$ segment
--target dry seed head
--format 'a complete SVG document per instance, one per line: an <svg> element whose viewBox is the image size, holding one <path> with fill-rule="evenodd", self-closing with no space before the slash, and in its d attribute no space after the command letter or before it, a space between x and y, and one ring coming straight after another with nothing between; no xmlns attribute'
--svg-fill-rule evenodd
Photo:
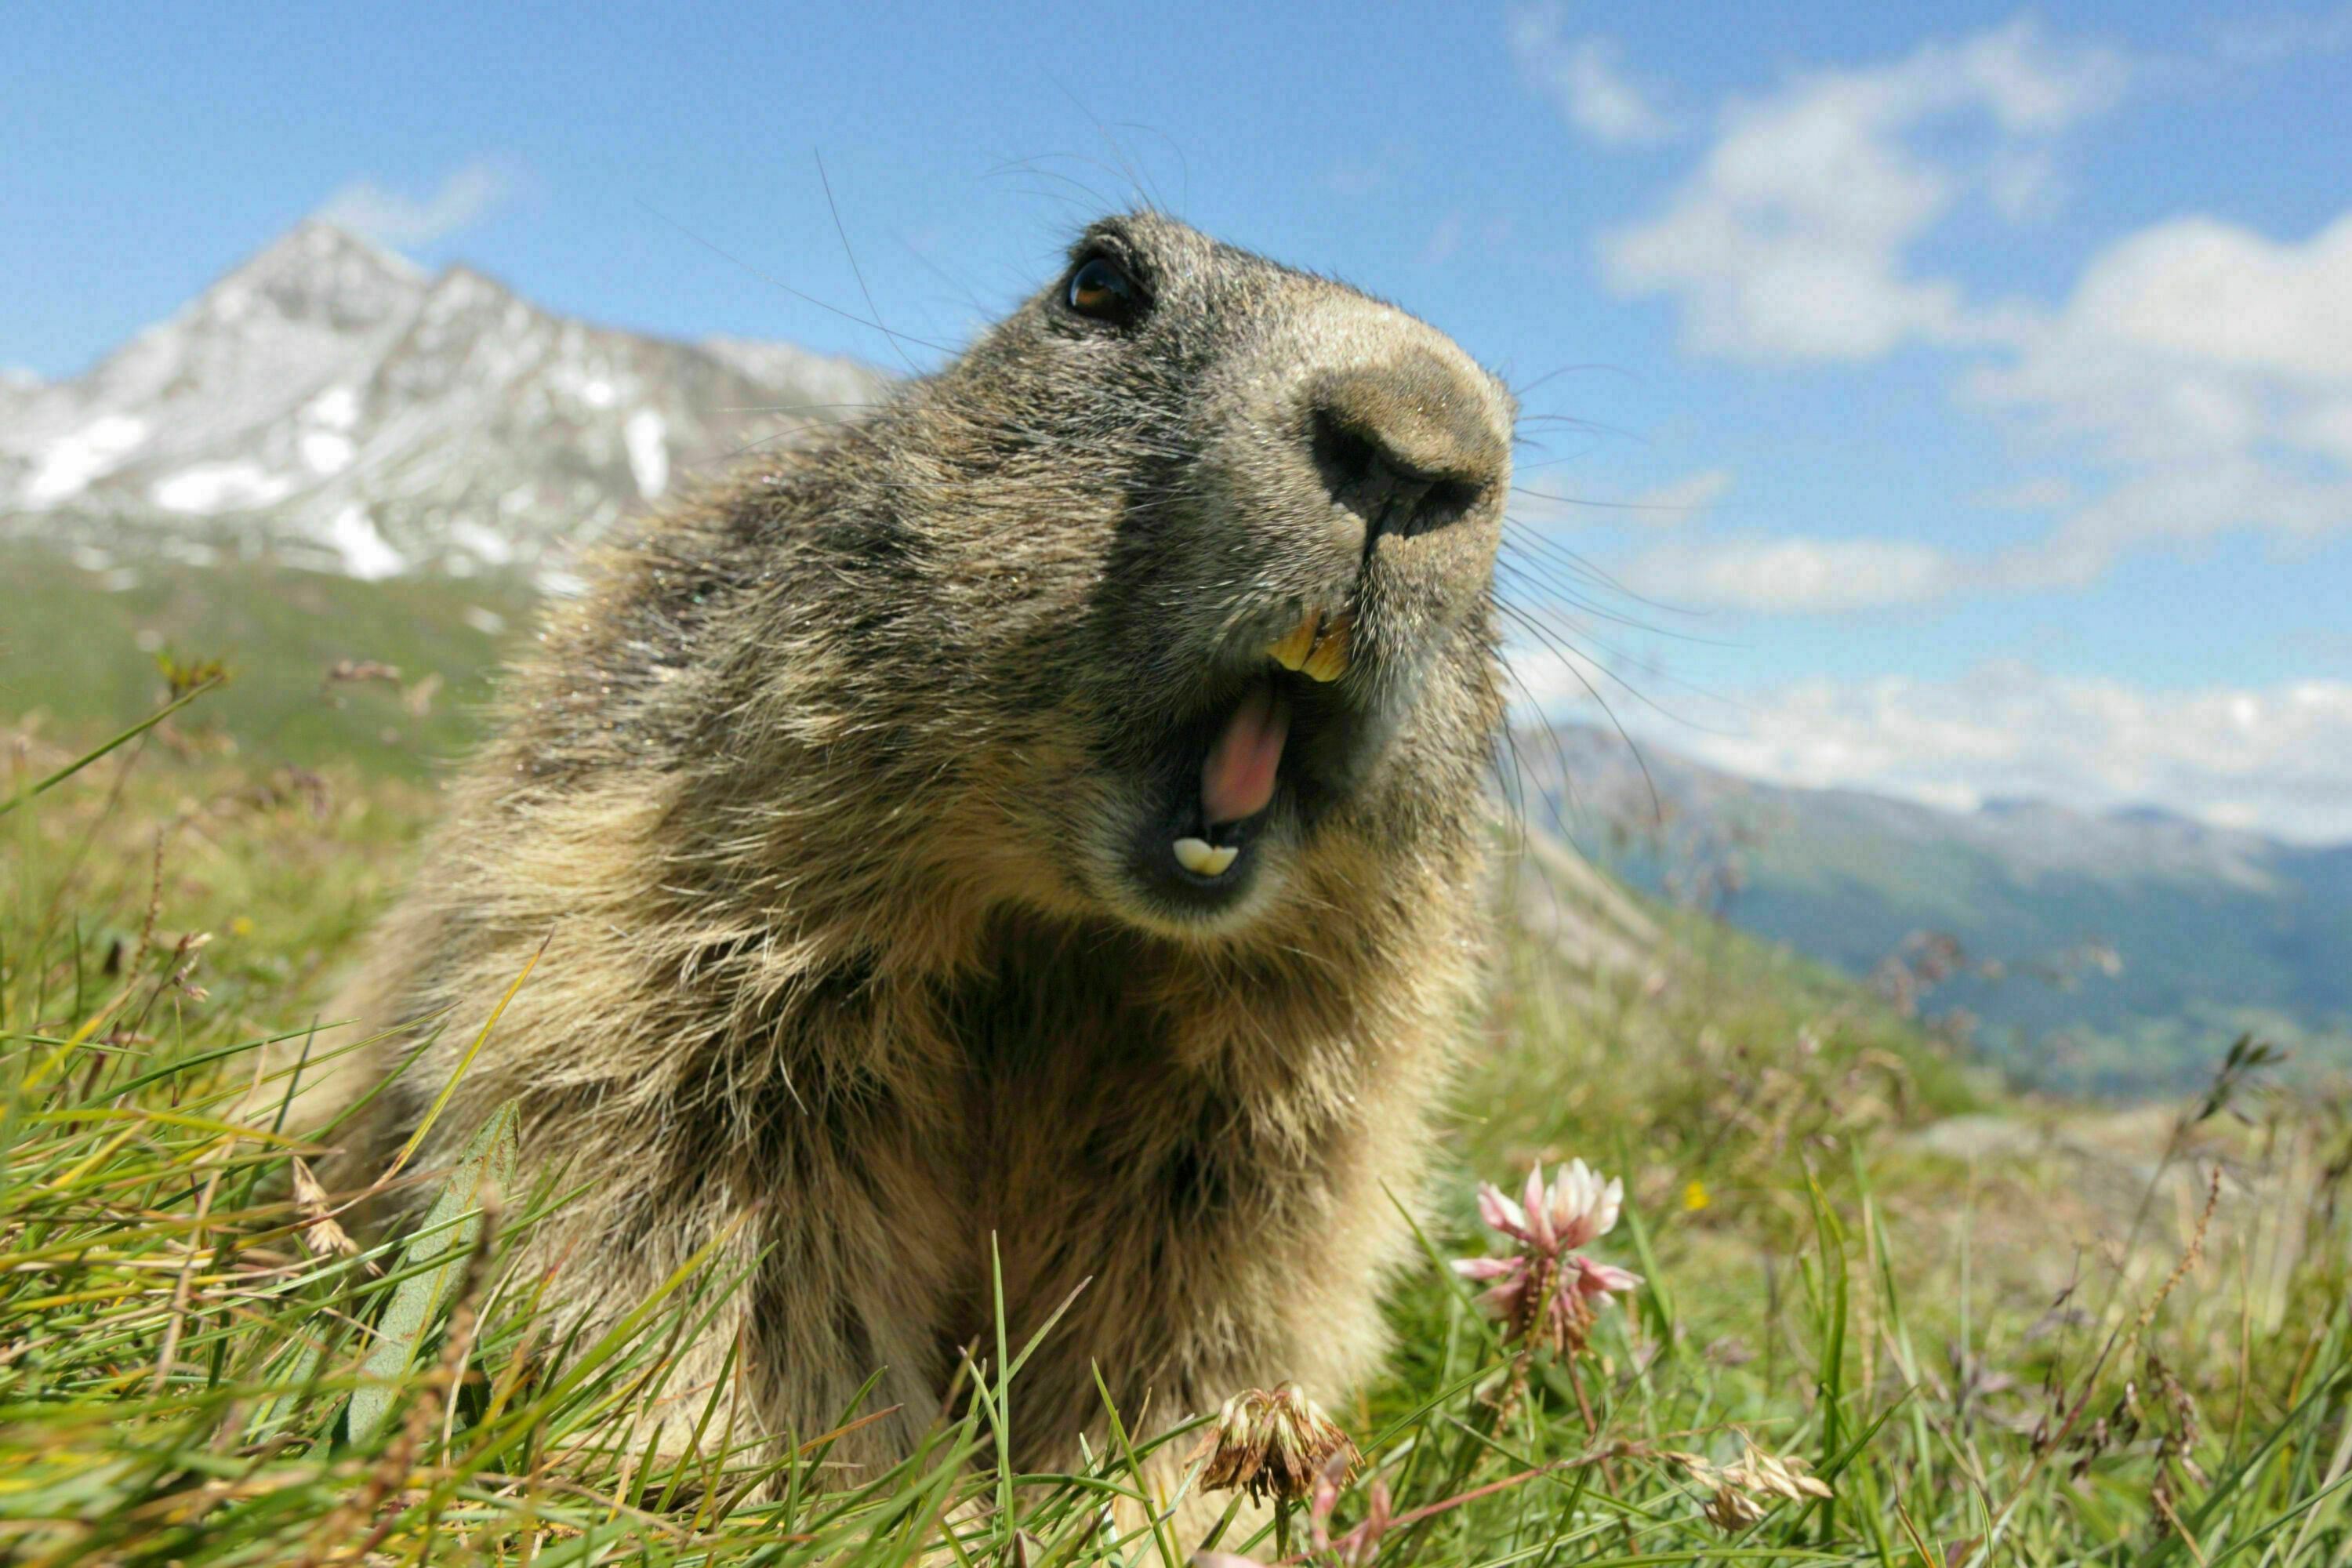
<svg viewBox="0 0 2352 1568"><path fill-rule="evenodd" d="M307 1163L298 1156L291 1160L294 1200L304 1220L296 1233L302 1246L313 1258L322 1259L331 1255L356 1257L360 1250L355 1241L343 1230L333 1215L327 1194Z"/></svg>
<svg viewBox="0 0 2352 1568"><path fill-rule="evenodd" d="M1351 1441L1294 1383L1285 1382L1272 1391L1249 1389L1225 1402L1217 1421L1189 1458L1194 1462L1207 1460L1200 1479L1203 1490L1244 1489L1256 1500L1297 1501L1310 1496L1318 1478L1335 1458L1340 1458L1339 1479L1352 1473L1360 1456Z"/></svg>
<svg viewBox="0 0 2352 1568"><path fill-rule="evenodd" d="M1764 1516L1764 1510L1744 1492L1727 1482L1717 1487L1704 1509L1705 1516L1727 1535L1735 1534L1760 1521Z"/></svg>
<svg viewBox="0 0 2352 1568"><path fill-rule="evenodd" d="M1740 1463L1725 1470L1724 1477L1753 1492L1782 1498L1790 1501L1831 1498L1832 1490L1825 1483L1802 1472L1804 1461L1793 1456L1784 1458L1767 1454L1749 1444Z"/></svg>
<svg viewBox="0 0 2352 1568"><path fill-rule="evenodd" d="M1780 1458L1761 1450L1744 1436L1741 1459L1720 1468L1701 1455L1682 1451L1665 1451L1661 1457L1684 1468L1696 1481L1717 1489L1704 1510L1706 1517L1727 1533L1749 1527L1763 1517L1763 1499L1778 1499L1797 1502L1831 1498L1832 1489L1826 1483L1804 1472L1804 1461L1795 1457Z"/></svg>

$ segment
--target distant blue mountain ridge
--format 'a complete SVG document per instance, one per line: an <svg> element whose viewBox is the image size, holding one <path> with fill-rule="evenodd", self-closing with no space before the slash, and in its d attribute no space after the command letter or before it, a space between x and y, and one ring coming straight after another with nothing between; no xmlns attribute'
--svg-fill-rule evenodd
<svg viewBox="0 0 2352 1568"><path fill-rule="evenodd" d="M2034 799L1999 799L1964 814L1853 790L1786 788L1733 777L1644 742L1638 751L1612 731L1566 724L1517 746L1526 809L1640 889L1694 906L1863 978L1931 1018L1966 1011L1978 1044L2021 1082L2123 1097L2165 1091L2203 1077L2238 1033L2250 1030L2294 1053L2297 1071L2317 1077L2352 1072L2352 844L2315 848L2212 826L2154 806L2092 814Z"/></svg>

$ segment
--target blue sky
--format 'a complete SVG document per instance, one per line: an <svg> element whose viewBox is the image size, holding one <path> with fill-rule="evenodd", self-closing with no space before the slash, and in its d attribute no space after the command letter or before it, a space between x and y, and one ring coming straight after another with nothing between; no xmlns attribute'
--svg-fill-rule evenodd
<svg viewBox="0 0 2352 1568"><path fill-rule="evenodd" d="M1145 196L1230 239L1347 279L1433 320L1528 392L1521 517L1522 602L1554 620L1573 658L1522 649L1528 687L1563 705L1589 680L1635 732L1745 772L1798 784L1853 784L1951 804L2029 793L2095 806L2143 802L2305 839L2352 838L2352 7L1918 5L1815 5L1800 16L1696 6L849 7L669 6L627 17L588 7L19 7L0 70L0 363L71 375L309 212L325 210L430 264L463 257L550 307L660 333L762 335L919 367L1050 273L1062 240L1093 212ZM903 346L791 290L864 315L825 182L868 289ZM1560 559L1582 563L1594 616L1563 601Z"/></svg>

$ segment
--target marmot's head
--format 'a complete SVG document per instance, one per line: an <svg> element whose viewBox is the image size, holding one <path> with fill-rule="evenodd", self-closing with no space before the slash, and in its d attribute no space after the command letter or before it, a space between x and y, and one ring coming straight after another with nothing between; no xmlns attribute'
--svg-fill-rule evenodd
<svg viewBox="0 0 2352 1568"><path fill-rule="evenodd" d="M1097 222L1071 247L1067 268L916 397L927 472L902 477L950 513L941 576L953 581L997 733L1025 737L992 767L992 801L1013 819L1017 856L1077 903L1169 934L1239 933L1276 904L1309 856L1346 856L1333 869L1358 880L1384 856L1414 857L1475 810L1499 709L1491 578L1510 479L1514 399L1451 340L1421 321L1339 284L1223 246L1169 218L1146 213Z"/></svg>

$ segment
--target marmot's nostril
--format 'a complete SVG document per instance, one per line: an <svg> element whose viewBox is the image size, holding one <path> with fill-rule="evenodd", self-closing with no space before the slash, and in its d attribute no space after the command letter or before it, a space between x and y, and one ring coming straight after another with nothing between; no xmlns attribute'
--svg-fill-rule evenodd
<svg viewBox="0 0 2352 1568"><path fill-rule="evenodd" d="M1440 528L1458 520L1475 507L1486 489L1481 482L1456 476L1430 473L1410 465L1375 437L1342 422L1342 417L1328 406L1317 409L1311 440L1312 458L1332 500L1360 518L1367 531L1367 548L1383 533L1411 537Z"/></svg>
<svg viewBox="0 0 2352 1568"><path fill-rule="evenodd" d="M1334 374L1314 384L1308 412L1311 458L1333 500L1362 519L1368 547L1384 533L1412 537L1442 528L1468 515L1508 471L1507 433L1496 425L1491 399L1465 380L1465 370L1433 353L1409 351L1384 363Z"/></svg>
<svg viewBox="0 0 2352 1568"><path fill-rule="evenodd" d="M1315 416L1311 454L1332 498L1344 503L1383 482L1389 469L1374 444L1355 431L1341 426L1328 409L1319 409Z"/></svg>

